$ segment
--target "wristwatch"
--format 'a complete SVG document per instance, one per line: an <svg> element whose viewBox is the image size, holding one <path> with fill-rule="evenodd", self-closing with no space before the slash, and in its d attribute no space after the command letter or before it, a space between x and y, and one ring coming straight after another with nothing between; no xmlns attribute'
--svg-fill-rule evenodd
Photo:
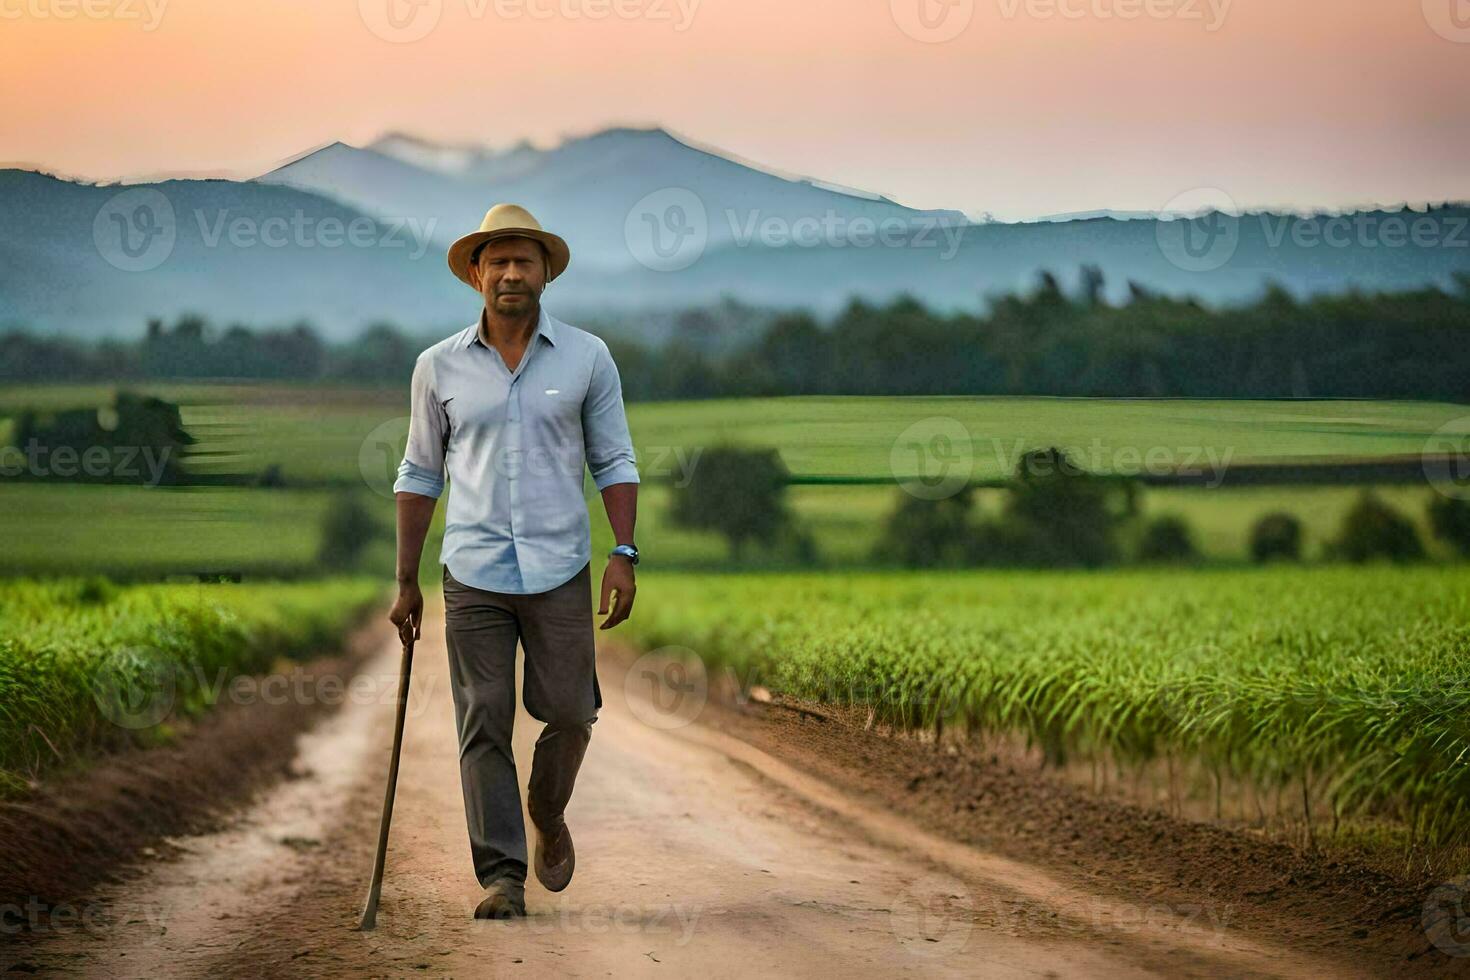
<svg viewBox="0 0 1470 980"><path fill-rule="evenodd" d="M636 566L639 561L639 552L635 545L629 544L619 544L609 551L608 556L621 555L629 558L631 563Z"/></svg>

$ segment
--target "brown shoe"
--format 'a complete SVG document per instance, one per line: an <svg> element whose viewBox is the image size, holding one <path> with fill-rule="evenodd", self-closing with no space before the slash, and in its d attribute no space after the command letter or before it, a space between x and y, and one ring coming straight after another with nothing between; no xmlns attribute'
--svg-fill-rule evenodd
<svg viewBox="0 0 1470 980"><path fill-rule="evenodd" d="M512 878L499 878L487 887L485 896L476 908L474 915L475 919L506 919L525 916L524 891L524 884Z"/></svg>
<svg viewBox="0 0 1470 980"><path fill-rule="evenodd" d="M575 854L571 835L564 821L558 821L556 829L550 833L544 832L538 827L534 856L534 869L537 878L548 891L559 892L566 888L572 878L575 862Z"/></svg>

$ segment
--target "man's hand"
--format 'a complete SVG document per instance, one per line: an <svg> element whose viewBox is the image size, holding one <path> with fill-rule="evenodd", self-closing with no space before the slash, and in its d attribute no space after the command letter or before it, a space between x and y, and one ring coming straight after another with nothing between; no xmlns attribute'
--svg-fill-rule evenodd
<svg viewBox="0 0 1470 980"><path fill-rule="evenodd" d="M617 625L627 619L632 609L636 590L634 568L630 560L621 554L610 557L604 572L601 589L601 598L598 614L606 614L609 610L609 596L615 593L612 612L599 628L608 629Z"/></svg>
<svg viewBox="0 0 1470 980"><path fill-rule="evenodd" d="M401 640L405 645L412 639L417 639L421 634L421 627L424 603L421 591L416 582L400 583L398 597L389 614L389 619L397 629Z"/></svg>

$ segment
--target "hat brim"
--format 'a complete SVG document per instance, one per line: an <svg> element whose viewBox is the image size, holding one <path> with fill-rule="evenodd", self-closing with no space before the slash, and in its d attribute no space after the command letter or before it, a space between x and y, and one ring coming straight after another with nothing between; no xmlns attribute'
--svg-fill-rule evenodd
<svg viewBox="0 0 1470 980"><path fill-rule="evenodd" d="M473 232L458 239L450 247L447 254L449 268L458 279L475 289L469 274L471 257L478 246L493 239L508 237L525 237L539 241L547 248L549 265L546 282L550 282L559 276L570 263L570 249L562 238L552 233L535 229L511 228Z"/></svg>

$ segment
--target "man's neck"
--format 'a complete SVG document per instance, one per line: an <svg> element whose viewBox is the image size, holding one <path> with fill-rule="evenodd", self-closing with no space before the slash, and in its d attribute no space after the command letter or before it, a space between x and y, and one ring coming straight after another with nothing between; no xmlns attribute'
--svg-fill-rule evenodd
<svg viewBox="0 0 1470 980"><path fill-rule="evenodd" d="M488 346L518 348L527 345L539 321L540 311L539 306L523 314L509 316L493 314L488 308L482 308L479 329L479 335L482 342Z"/></svg>

